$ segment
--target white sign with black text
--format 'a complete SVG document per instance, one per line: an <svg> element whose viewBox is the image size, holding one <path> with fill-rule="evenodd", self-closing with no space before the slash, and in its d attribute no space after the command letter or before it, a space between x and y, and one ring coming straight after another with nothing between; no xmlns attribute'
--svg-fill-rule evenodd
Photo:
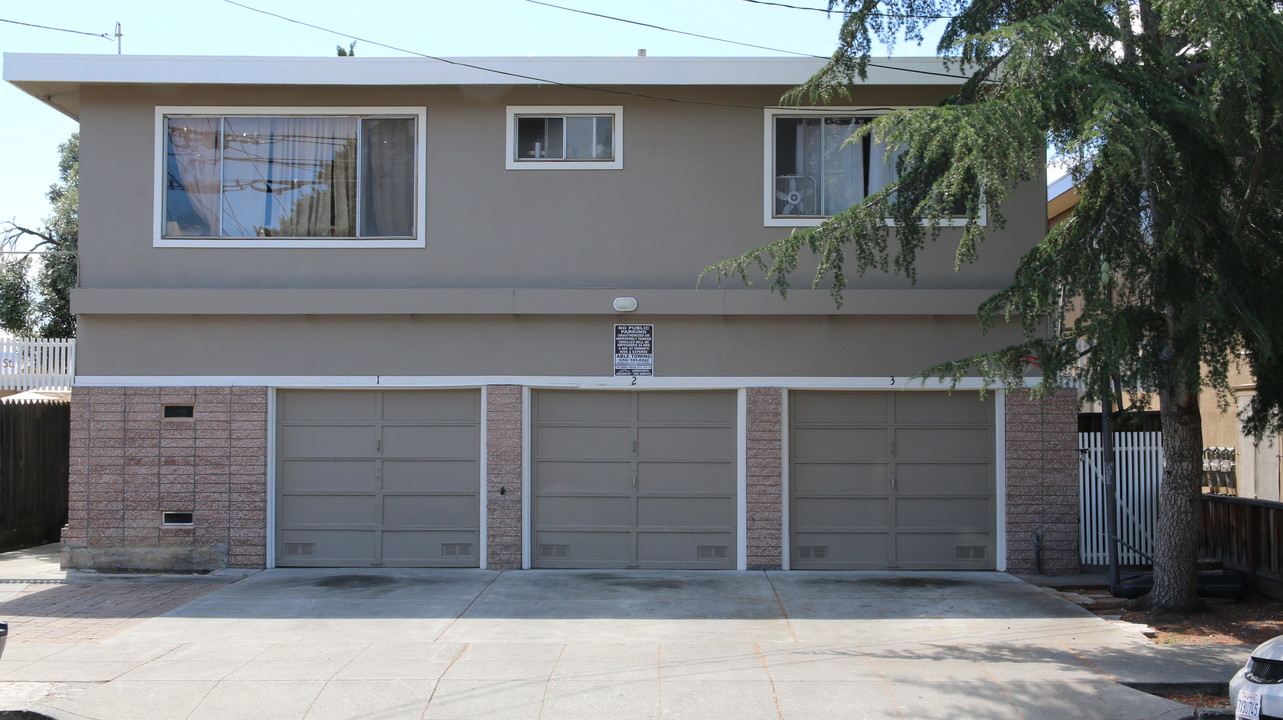
<svg viewBox="0 0 1283 720"><path fill-rule="evenodd" d="M646 324L616 324L614 328L614 376L620 377L654 376L654 325Z"/></svg>

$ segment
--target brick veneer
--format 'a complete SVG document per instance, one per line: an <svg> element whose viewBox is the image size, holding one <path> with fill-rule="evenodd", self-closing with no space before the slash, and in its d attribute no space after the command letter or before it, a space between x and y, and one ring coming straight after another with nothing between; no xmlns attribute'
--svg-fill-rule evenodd
<svg viewBox="0 0 1283 720"><path fill-rule="evenodd" d="M72 398L68 525L63 532L63 566L165 570L210 569L219 565L257 569L265 566L266 530L267 392L265 387L75 387ZM165 511L193 512L193 526L161 526L161 513ZM195 411L192 419L163 419L164 404L191 404Z"/></svg>
<svg viewBox="0 0 1283 720"><path fill-rule="evenodd" d="M522 394L520 385L494 385L486 388L487 476L486 491L487 539L487 568L492 569L516 569L521 567L522 531Z"/></svg>
<svg viewBox="0 0 1283 720"><path fill-rule="evenodd" d="M783 388L747 388L746 504L747 508L746 531L747 569L752 570L767 570L780 569L782 561L782 423Z"/></svg>
<svg viewBox="0 0 1283 720"><path fill-rule="evenodd" d="M1076 431L1077 397L1074 391L1064 390L1042 401L1032 400L1023 390L1006 393L1006 428L1007 544L1008 571L1018 573L1032 573L1036 568L1034 532L1040 533L1042 572L1052 574L1075 573L1079 571L1078 522L1079 509L1077 436Z"/></svg>

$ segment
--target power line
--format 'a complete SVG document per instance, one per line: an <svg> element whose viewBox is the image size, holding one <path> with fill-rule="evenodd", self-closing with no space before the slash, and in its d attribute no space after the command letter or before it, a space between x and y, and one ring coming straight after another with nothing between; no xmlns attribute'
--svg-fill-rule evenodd
<svg viewBox="0 0 1283 720"><path fill-rule="evenodd" d="M927 15L903 13L869 12L870 16L891 18L936 20L941 19L953 19L957 16L943 15ZM750 3L805 11L822 12L828 14L844 11L793 5L779 2L774 2L767 0L742 0Z"/></svg>
<svg viewBox="0 0 1283 720"><path fill-rule="evenodd" d="M83 35L111 40L114 36L104 33L100 34L62 28L46 26L18 21L0 18L1 22L41 29L51 30Z"/></svg>
<svg viewBox="0 0 1283 720"><path fill-rule="evenodd" d="M758 49L817 59L827 60L827 57L753 44L689 32L638 21L611 16L563 6L537 0L525 0L526 2L567 11L600 18L697 38Z"/></svg>
<svg viewBox="0 0 1283 720"><path fill-rule="evenodd" d="M609 94L687 104L746 109L760 109L777 106L750 105L670 97L606 87L563 82L541 77L518 73L432 55L361 37L250 6L236 0L223 0L223 2L254 12L313 29L348 38L386 49L432 60L446 64L538 83ZM868 63L870 66L915 73L948 77L956 80L967 79L966 76ZM812 110L823 112L824 108L796 108L803 111ZM863 108L868 111L893 109L882 107Z"/></svg>

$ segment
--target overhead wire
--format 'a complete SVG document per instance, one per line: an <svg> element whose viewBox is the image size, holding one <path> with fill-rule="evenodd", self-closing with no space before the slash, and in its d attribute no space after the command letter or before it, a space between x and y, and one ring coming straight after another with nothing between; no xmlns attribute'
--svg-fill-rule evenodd
<svg viewBox="0 0 1283 720"><path fill-rule="evenodd" d="M41 29L71 33L112 40L115 36L105 33L94 33L57 27L47 26L7 19L0 18L0 22Z"/></svg>
<svg viewBox="0 0 1283 720"><path fill-rule="evenodd" d="M627 96L685 104L746 109L760 109L782 107L773 105L751 105L671 97L607 87L564 82L542 77L493 68L464 61L437 56L397 46L308 22L251 6L237 0L222 0L228 4L294 24L347 38L386 49L428 59L450 65L538 83L616 95ZM870 63L870 66L915 73L948 77L955 80L965 80L968 76L920 70ZM893 110L888 107L870 107L861 109L870 111ZM813 109L803 107L794 109L805 111ZM824 108L813 108L818 112L823 112Z"/></svg>

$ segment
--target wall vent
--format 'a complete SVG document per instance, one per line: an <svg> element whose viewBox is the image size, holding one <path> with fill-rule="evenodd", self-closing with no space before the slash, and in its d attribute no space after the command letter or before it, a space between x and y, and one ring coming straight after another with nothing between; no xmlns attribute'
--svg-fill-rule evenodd
<svg viewBox="0 0 1283 720"><path fill-rule="evenodd" d="M702 560L721 559L726 559L728 555L728 546L697 546L697 558Z"/></svg>
<svg viewBox="0 0 1283 720"><path fill-rule="evenodd" d="M985 559L986 555L986 546L956 546L956 559L971 559L978 560Z"/></svg>
<svg viewBox="0 0 1283 720"><path fill-rule="evenodd" d="M443 557L470 557L472 554L472 543L443 543L441 553Z"/></svg>
<svg viewBox="0 0 1283 720"><path fill-rule="evenodd" d="M193 525L193 513L189 511L166 511L162 513L162 525L169 526L188 526Z"/></svg>
<svg viewBox="0 0 1283 720"><path fill-rule="evenodd" d="M827 559L828 555L828 546L798 546L798 559Z"/></svg>
<svg viewBox="0 0 1283 720"><path fill-rule="evenodd" d="M170 404L163 406L163 418L168 419L190 419L194 418L194 406L189 404Z"/></svg>
<svg viewBox="0 0 1283 720"><path fill-rule="evenodd" d="M315 549L315 543L284 543L284 555L297 557L302 556L313 556Z"/></svg>
<svg viewBox="0 0 1283 720"><path fill-rule="evenodd" d="M569 544L541 544L539 547L539 556L542 558L570 558Z"/></svg>

